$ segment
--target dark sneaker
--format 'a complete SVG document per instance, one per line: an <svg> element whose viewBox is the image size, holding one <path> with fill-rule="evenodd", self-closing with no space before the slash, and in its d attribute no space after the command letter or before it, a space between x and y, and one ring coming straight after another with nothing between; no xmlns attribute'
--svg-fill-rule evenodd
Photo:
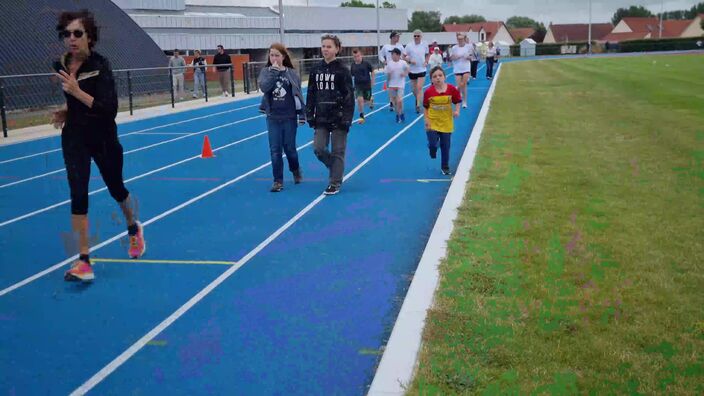
<svg viewBox="0 0 704 396"><path fill-rule="evenodd" d="M443 175L451 175L452 173L450 169L448 168L442 168L442 170L441 170Z"/></svg>
<svg viewBox="0 0 704 396"><path fill-rule="evenodd" d="M390 102L389 105L389 110L393 112L394 111L394 107L393 102Z"/></svg>
<svg viewBox="0 0 704 396"><path fill-rule="evenodd" d="M281 192L283 189L283 184L280 182L274 182L271 187L270 192Z"/></svg>
<svg viewBox="0 0 704 396"><path fill-rule="evenodd" d="M360 120L359 118L359 124L364 124L365 121L365 117L364 113L360 113L359 116Z"/></svg>
<svg viewBox="0 0 704 396"><path fill-rule="evenodd" d="M437 156L437 148L429 148L429 152L430 158L435 159Z"/></svg>
<svg viewBox="0 0 704 396"><path fill-rule="evenodd" d="M374 106L374 102L373 97L370 99L369 106L370 110L373 110Z"/></svg>
<svg viewBox="0 0 704 396"><path fill-rule="evenodd" d="M400 122L400 117L397 113L396 118L396 123L400 123L401 121Z"/></svg>
<svg viewBox="0 0 704 396"><path fill-rule="evenodd" d="M340 189L339 186L336 186L331 184L325 189L324 194L327 195L334 195L338 193Z"/></svg>
<svg viewBox="0 0 704 396"><path fill-rule="evenodd" d="M402 113L400 116L400 122L403 123L405 122L405 114Z"/></svg>
<svg viewBox="0 0 704 396"><path fill-rule="evenodd" d="M294 182L295 184L299 184L303 181L302 171L299 169L293 172Z"/></svg>
<svg viewBox="0 0 704 396"><path fill-rule="evenodd" d="M417 114L420 114L421 110L419 106L416 106L415 110Z"/></svg>

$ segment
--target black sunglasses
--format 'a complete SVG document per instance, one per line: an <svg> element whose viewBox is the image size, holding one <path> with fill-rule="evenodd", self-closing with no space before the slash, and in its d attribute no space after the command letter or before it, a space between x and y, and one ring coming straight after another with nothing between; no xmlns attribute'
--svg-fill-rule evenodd
<svg viewBox="0 0 704 396"><path fill-rule="evenodd" d="M412 37L417 38L421 37L421 35L415 35Z"/></svg>
<svg viewBox="0 0 704 396"><path fill-rule="evenodd" d="M72 35L72 33L75 38L82 38L85 33L85 31L76 29L78 30L76 30L70 31L72 30L64 30L60 32L59 33L59 38L61 39L68 38Z"/></svg>

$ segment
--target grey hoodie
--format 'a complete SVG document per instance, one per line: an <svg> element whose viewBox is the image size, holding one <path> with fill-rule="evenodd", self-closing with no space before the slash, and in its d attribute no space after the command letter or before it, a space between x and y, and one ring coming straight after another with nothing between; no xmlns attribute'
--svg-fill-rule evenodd
<svg viewBox="0 0 704 396"><path fill-rule="evenodd" d="M276 81L279 74L284 73L286 78L291 82L294 98L296 105L296 112L300 118L304 117L305 101L301 91L300 78L296 72L290 68L286 68L283 72L266 66L260 73L258 79L259 88L264 94L260 108L269 116L270 112L269 104L271 99L272 92L276 87Z"/></svg>

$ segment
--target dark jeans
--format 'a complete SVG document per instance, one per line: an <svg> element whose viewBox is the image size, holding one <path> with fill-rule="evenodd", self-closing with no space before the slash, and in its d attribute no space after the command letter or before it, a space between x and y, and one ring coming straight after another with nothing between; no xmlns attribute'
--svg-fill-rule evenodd
<svg viewBox="0 0 704 396"><path fill-rule="evenodd" d="M494 57L487 57L486 60L487 69L486 72L486 77L493 77L493 67L495 62Z"/></svg>
<svg viewBox="0 0 704 396"><path fill-rule="evenodd" d="M295 118L278 120L267 117L268 136L274 181L283 183L283 162L282 153L285 153L288 163L290 172L296 172L299 168L298 154L296 148L296 142L297 122Z"/></svg>
<svg viewBox="0 0 704 396"><path fill-rule="evenodd" d="M331 130L326 127L316 127L314 137L314 152L317 157L329 170L329 183L339 187L342 183L344 171L344 165L348 131L340 128ZM332 142L332 147L331 151L327 148Z"/></svg>
<svg viewBox="0 0 704 396"><path fill-rule="evenodd" d="M471 69L471 73L470 73L472 78L476 78L477 74L478 65L479 61L470 61Z"/></svg>
<svg viewBox="0 0 704 396"><path fill-rule="evenodd" d="M449 156L451 141L451 133L441 132L431 130L426 132L428 139L428 146L431 152L436 153L438 148L438 142L441 150L441 169L449 169Z"/></svg>
<svg viewBox="0 0 704 396"><path fill-rule="evenodd" d="M91 167L91 158L95 162L108 189L111 196L118 202L122 202L130 195L124 185L122 172L123 168L123 149L116 136L109 136L94 142L88 142L84 139L68 133L62 133L62 148L70 191L71 203L71 213L75 215L86 215L88 211L89 186Z"/></svg>

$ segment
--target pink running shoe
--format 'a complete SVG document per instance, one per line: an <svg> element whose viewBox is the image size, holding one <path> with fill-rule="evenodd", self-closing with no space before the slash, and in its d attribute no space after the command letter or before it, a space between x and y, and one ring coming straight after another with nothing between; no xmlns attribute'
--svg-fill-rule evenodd
<svg viewBox="0 0 704 396"><path fill-rule="evenodd" d="M79 259L74 262L69 270L65 272L64 279L66 281L77 281L90 282L95 279L94 273L90 264L85 261Z"/></svg>
<svg viewBox="0 0 704 396"><path fill-rule="evenodd" d="M138 230L136 234L129 236L129 248L128 253L130 258L135 259L139 258L145 253L146 249L146 243L144 237L144 232L141 223L137 222Z"/></svg>

